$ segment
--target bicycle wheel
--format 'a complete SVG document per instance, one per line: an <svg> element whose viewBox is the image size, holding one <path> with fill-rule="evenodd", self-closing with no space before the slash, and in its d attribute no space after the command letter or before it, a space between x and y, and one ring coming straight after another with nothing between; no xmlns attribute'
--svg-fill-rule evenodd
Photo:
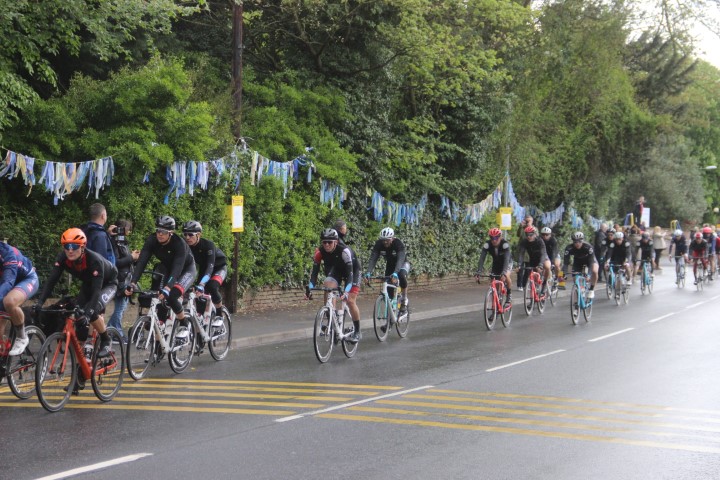
<svg viewBox="0 0 720 480"><path fill-rule="evenodd" d="M539 314L543 314L549 293L549 285L550 281L549 280L545 287L545 291L544 295L540 295L539 299L535 304L537 310Z"/></svg>
<svg viewBox="0 0 720 480"><path fill-rule="evenodd" d="M579 293L577 285L573 285L571 292L570 303L570 307L571 319L574 326L578 324L580 305L579 307Z"/></svg>
<svg viewBox="0 0 720 480"><path fill-rule="evenodd" d="M41 404L47 411L54 412L61 410L70 398L77 378L77 361L74 350L67 344L65 333L57 332L46 339L38 354L38 367L35 372L35 384L38 397Z"/></svg>
<svg viewBox="0 0 720 480"><path fill-rule="evenodd" d="M629 279L625 278L622 283L622 296L624 304L628 304L629 302L630 292L630 288L631 284Z"/></svg>
<svg viewBox="0 0 720 480"><path fill-rule="evenodd" d="M647 286L647 270L644 263L641 274L641 282L640 284L641 292L644 296Z"/></svg>
<svg viewBox="0 0 720 480"><path fill-rule="evenodd" d="M608 272L606 280L606 294L608 299L610 299L614 298L615 277L614 276L609 269Z"/></svg>
<svg viewBox="0 0 720 480"><path fill-rule="evenodd" d="M108 327L107 332L111 339L111 350L110 355L104 358L98 358L97 354L99 350L100 340L100 336L97 337L92 358L92 371L91 384L97 398L104 402L110 401L118 393L123 381L123 374L125 367L125 350L123 349L122 336L118 330L113 327ZM117 348L113 347L117 344Z"/></svg>
<svg viewBox="0 0 720 480"><path fill-rule="evenodd" d="M344 353L347 358L352 358L355 354L357 350L358 346L358 342L352 342L345 338L342 342L342 348ZM351 319L351 315L349 309L346 304L344 311L344 319ZM352 332L354 327L352 325L348 327L344 327L344 333L348 333Z"/></svg>
<svg viewBox="0 0 720 480"><path fill-rule="evenodd" d="M46 339L44 333L36 326L31 325L25 327L25 333L29 340L28 345L23 352L19 355L8 358L7 373L7 377L8 385L14 395L20 399L26 399L32 396L35 390L35 378L38 355Z"/></svg>
<svg viewBox="0 0 720 480"><path fill-rule="evenodd" d="M624 286L623 277L620 275L616 275L613 287L613 298L615 302L619 307L621 298L621 293Z"/></svg>
<svg viewBox="0 0 720 480"><path fill-rule="evenodd" d="M648 277L647 285L648 293L651 294L653 290L654 281L654 277L649 272Z"/></svg>
<svg viewBox="0 0 720 480"><path fill-rule="evenodd" d="M588 299L587 296L587 289L585 288L583 293L584 297L584 303L585 307L581 310L583 310L583 315L586 322L589 322L591 318L592 314L593 303L593 299Z"/></svg>
<svg viewBox="0 0 720 480"><path fill-rule="evenodd" d="M396 322L396 330L398 334L401 338L406 338L409 329L410 317L410 312L409 308L406 303L405 311L402 315L398 313L398 318Z"/></svg>
<svg viewBox="0 0 720 480"><path fill-rule="evenodd" d="M497 310L494 301L494 291L491 287L486 294L484 305L484 318L487 330L493 330L497 314Z"/></svg>
<svg viewBox="0 0 720 480"><path fill-rule="evenodd" d="M381 294L376 298L373 314L374 331L377 338L380 342L384 342L387 339L389 327L389 311L390 309L387 298Z"/></svg>
<svg viewBox="0 0 720 480"><path fill-rule="evenodd" d="M547 287L547 291L546 298L549 299L551 305L554 306L556 302L557 298L557 282L555 277L551 276L548 280Z"/></svg>
<svg viewBox="0 0 720 480"><path fill-rule="evenodd" d="M534 305L534 301L533 288L534 283L533 280L529 280L524 291L524 308L526 315L530 316ZM531 281L533 283L531 286Z"/></svg>
<svg viewBox="0 0 720 480"><path fill-rule="evenodd" d="M686 266L682 265L679 268L679 275L678 288L684 288L685 286L685 267Z"/></svg>
<svg viewBox="0 0 720 480"><path fill-rule="evenodd" d="M168 356L169 363L172 370L178 374L184 372L189 366L194 355L195 347L196 335L193 322L186 318L187 325L181 325L181 321L176 319L173 325L173 329L170 338L170 344L171 350Z"/></svg>
<svg viewBox="0 0 720 480"><path fill-rule="evenodd" d="M145 377L151 365L155 365L156 359L155 354L157 345L155 334L150 316L140 316L129 330L128 340L126 351L127 371L131 378L136 381Z"/></svg>
<svg viewBox="0 0 720 480"><path fill-rule="evenodd" d="M210 340L208 344L209 351L211 355L216 361L220 361L226 358L230 348L232 340L232 325L230 313L224 305L219 314L212 319L209 331L210 335Z"/></svg>
<svg viewBox="0 0 720 480"><path fill-rule="evenodd" d="M509 308L500 313L500 317L503 324L503 326L507 328L510 324L512 319L512 316L513 310L511 305ZM507 297L503 299L500 299L504 302L505 302Z"/></svg>
<svg viewBox="0 0 720 480"><path fill-rule="evenodd" d="M326 363L329 359L331 355L334 343L335 333L334 329L331 324L331 316L329 307L322 307L318 312L315 319L313 340L315 354L318 360L322 363Z"/></svg>

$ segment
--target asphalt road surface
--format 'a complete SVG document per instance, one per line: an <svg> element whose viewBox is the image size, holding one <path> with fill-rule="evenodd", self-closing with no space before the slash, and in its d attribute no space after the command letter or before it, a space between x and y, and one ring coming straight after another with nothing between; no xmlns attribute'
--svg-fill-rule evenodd
<svg viewBox="0 0 720 480"><path fill-rule="evenodd" d="M690 282L683 291L675 287L669 273L657 277L653 294L642 296L636 283L629 304L617 306L598 291L591 322L571 325L567 295L558 304L528 318L517 304L510 327L487 331L478 311L412 322L408 338L400 340L395 332L382 344L367 329L354 359L347 359L339 348L327 364L319 364L307 339L232 351L226 361L215 363L206 352L186 373L174 376L165 362L151 370L148 378L136 383L127 377L116 399L104 405L96 399L89 387L57 414L45 413L35 398L18 402L3 384L0 388L0 429L2 436L0 479L74 478L101 479L155 478L200 479L316 479L320 478L407 479L516 479L711 479L720 476L720 389L718 359L720 285L710 285L699 293Z"/></svg>

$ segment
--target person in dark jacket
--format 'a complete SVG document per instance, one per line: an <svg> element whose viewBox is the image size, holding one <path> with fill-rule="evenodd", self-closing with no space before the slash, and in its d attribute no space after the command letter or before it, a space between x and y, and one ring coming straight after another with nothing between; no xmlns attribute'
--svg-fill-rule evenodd
<svg viewBox="0 0 720 480"><path fill-rule="evenodd" d="M122 326L122 319L130 298L126 296L124 290L130 282L133 271L133 265L138 259L140 254L139 250L130 250L128 242L128 238L132 231L133 225L131 221L127 220L120 220L108 228L109 233L113 244L116 260L116 267L118 270L118 291L114 300L114 309L107 326L116 328L120 333L124 343L128 341Z"/></svg>
<svg viewBox="0 0 720 480"><path fill-rule="evenodd" d="M87 238L87 249L91 250L98 253L112 264L115 265L116 259L112 242L110 236L104 226L107 221L107 212L105 207L99 203L93 203L90 207L89 213L90 221L81 227Z"/></svg>
<svg viewBox="0 0 720 480"><path fill-rule="evenodd" d="M603 222L595 233L594 238L593 246L596 259L598 264L601 265L604 263L604 256L607 249L606 243L608 226L607 224ZM604 271L600 269L598 281L602 281L604 275Z"/></svg>

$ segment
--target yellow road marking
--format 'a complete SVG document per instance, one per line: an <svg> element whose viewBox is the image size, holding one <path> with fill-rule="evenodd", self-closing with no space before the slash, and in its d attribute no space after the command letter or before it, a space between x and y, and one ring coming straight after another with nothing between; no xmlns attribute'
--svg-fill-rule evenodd
<svg viewBox="0 0 720 480"><path fill-rule="evenodd" d="M139 398L118 396L111 401L116 402L141 402L164 403L183 403L206 404L213 404L220 405L224 404L231 405L242 405L282 407L307 408L313 408L324 407L324 404L310 403L276 402L261 402L253 401L231 400L194 399L164 398Z"/></svg>
<svg viewBox="0 0 720 480"><path fill-rule="evenodd" d="M198 385L187 386L185 385L167 385L148 383L131 383L123 384L122 388L137 389L153 388L160 389L169 389L177 388L201 390L247 391L267 392L302 393L307 394L312 393L366 396L375 396L379 392L371 391L353 391L325 389L307 389L285 388L261 387L254 388L252 387L230 386Z"/></svg>
<svg viewBox="0 0 720 480"><path fill-rule="evenodd" d="M212 397L249 398L259 398L294 400L304 400L329 402L338 401L350 401L353 397L320 396L304 395L288 395L260 393L256 394L248 393L242 393L208 392L182 391L138 390L129 390L121 389L120 393L124 395L158 395L181 396L201 396L201 398Z"/></svg>
<svg viewBox="0 0 720 480"><path fill-rule="evenodd" d="M291 386L320 387L343 388L373 389L374 390L399 390L404 387L390 386L364 385L354 384L311 383L299 382L263 381L237 380L219 380L197 379L163 378L154 378L148 381L163 383L176 383L180 384L191 383L214 384L249 385L273 385L278 386L282 385Z"/></svg>
<svg viewBox="0 0 720 480"><path fill-rule="evenodd" d="M243 409L210 407L206 408L180 406L176 405L169 406L149 405L130 405L114 403L108 403L99 402L95 403L69 403L65 405L64 409L104 409L123 410L146 411L159 411L171 413L178 412L222 413L277 416L284 416L296 413L292 411L277 410ZM0 403L0 406L42 408L40 404L36 402L18 402L17 404L9 403Z"/></svg>
<svg viewBox="0 0 720 480"><path fill-rule="evenodd" d="M458 424L441 422L410 419L392 419L388 418L326 413L317 417L340 420L348 420L401 425L407 425L490 432L516 434L566 439L581 440L616 444L620 444L687 451L696 452L720 454L720 448L650 441L626 439L617 437L607 437L595 435L566 433L524 429L509 427Z"/></svg>

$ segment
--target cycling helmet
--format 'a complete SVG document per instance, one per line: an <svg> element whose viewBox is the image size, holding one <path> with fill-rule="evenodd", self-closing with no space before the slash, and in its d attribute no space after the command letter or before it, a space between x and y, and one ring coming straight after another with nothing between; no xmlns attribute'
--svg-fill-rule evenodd
<svg viewBox="0 0 720 480"><path fill-rule="evenodd" d="M62 233L61 239L61 244L63 245L73 243L78 244L82 247L86 247L87 239L85 233L79 228L71 228Z"/></svg>
<svg viewBox="0 0 720 480"><path fill-rule="evenodd" d="M697 239L702 239L703 237L702 238L702 233L698 232L697 232L694 234L694 238Z"/></svg>
<svg viewBox="0 0 720 480"><path fill-rule="evenodd" d="M379 239L384 240L393 239L394 237L394 231L391 227L386 227L381 230L379 237Z"/></svg>
<svg viewBox="0 0 720 480"><path fill-rule="evenodd" d="M709 234L713 233L712 230L712 228L708 226L704 227L703 226L702 233L705 234Z"/></svg>
<svg viewBox="0 0 720 480"><path fill-rule="evenodd" d="M577 231L579 232L575 232L572 236L572 240L575 241L583 241L585 237L583 232Z"/></svg>
<svg viewBox="0 0 720 480"><path fill-rule="evenodd" d="M679 229L678 229L674 231L674 236L678 237L683 236L683 231Z"/></svg>
<svg viewBox="0 0 720 480"><path fill-rule="evenodd" d="M647 232L643 232L641 236L641 239L645 240L649 239L649 234Z"/></svg>
<svg viewBox="0 0 720 480"><path fill-rule="evenodd" d="M550 228L548 227L543 227L541 230L541 234L543 235L547 234L551 234L552 232Z"/></svg>
<svg viewBox="0 0 720 480"><path fill-rule="evenodd" d="M524 231L526 235L535 234L537 233L537 231L534 226L529 226L525 228Z"/></svg>
<svg viewBox="0 0 720 480"><path fill-rule="evenodd" d="M176 224L174 218L164 215L158 217L155 224L156 228L159 228L167 230L175 230Z"/></svg>
<svg viewBox="0 0 720 480"><path fill-rule="evenodd" d="M493 228L488 231L488 233L489 237L494 238L500 237L502 236L502 232L497 228Z"/></svg>
<svg viewBox="0 0 720 480"><path fill-rule="evenodd" d="M612 228L610 228L607 232L607 234L615 234L616 232L616 230Z"/></svg>
<svg viewBox="0 0 720 480"><path fill-rule="evenodd" d="M185 222L182 228L183 233L201 233L202 231L202 227L200 223L194 220L190 220L190 221Z"/></svg>
<svg viewBox="0 0 720 480"><path fill-rule="evenodd" d="M616 232L615 235L615 240L619 240L618 239L622 240L624 237L624 233L622 232Z"/></svg>
<svg viewBox="0 0 720 480"><path fill-rule="evenodd" d="M334 229L329 228L324 230L323 231L320 236L321 241L334 240L338 240L339 238L338 232Z"/></svg>

